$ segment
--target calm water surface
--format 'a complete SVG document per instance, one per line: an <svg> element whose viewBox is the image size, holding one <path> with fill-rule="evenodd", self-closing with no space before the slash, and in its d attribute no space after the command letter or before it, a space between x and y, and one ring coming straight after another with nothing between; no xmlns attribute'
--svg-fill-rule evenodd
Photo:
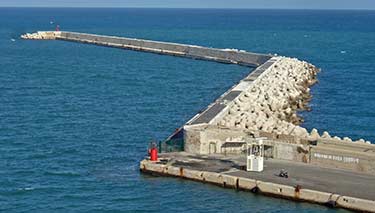
<svg viewBox="0 0 375 213"><path fill-rule="evenodd" d="M312 112L302 114L306 121L303 125L309 129L329 130L332 135L347 136L375 141L375 89L374 85L375 45L375 12L371 11L203 10L163 9L14 9L0 8L0 186L0 211L11 212L63 212L70 211L97 212L114 211L137 212L174 212L178 211L203 212L329 212L339 211L315 205L259 196L179 179L152 177L138 173L138 163L145 154L149 139L163 139L247 74L250 70L244 67L115 49L58 41L25 41L17 39L21 33L54 29L50 21L58 23L62 30L124 36L225 48L234 48L265 53L274 53L305 59L323 69L319 76L320 83L313 88Z"/></svg>

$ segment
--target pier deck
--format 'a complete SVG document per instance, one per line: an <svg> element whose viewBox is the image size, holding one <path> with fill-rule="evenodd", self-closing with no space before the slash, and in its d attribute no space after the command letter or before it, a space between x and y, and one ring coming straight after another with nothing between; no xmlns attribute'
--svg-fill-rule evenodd
<svg viewBox="0 0 375 213"><path fill-rule="evenodd" d="M299 185L304 188L350 196L366 199L375 199L375 176L370 174L358 173L340 169L325 168L303 163L282 160L272 159L265 160L264 172L249 172L239 169L247 164L245 156L232 156L214 155L216 156L193 155L185 153L162 153L161 158L169 158L172 166L182 167L197 170L223 173L235 176L255 179L270 182L292 186ZM287 170L289 174L289 178L282 178L278 177L281 168Z"/></svg>
<svg viewBox="0 0 375 213"><path fill-rule="evenodd" d="M246 156L203 155L196 155L183 152L177 153L164 153L159 156L165 161L155 163L147 160L141 161L141 169L143 172L156 174L177 176L204 182L208 182L228 187L252 190L259 186L259 191L262 193L290 199L328 204L353 210L367 211L371 212L375 212L375 176L371 174L360 173L339 169L325 168L307 164L273 159L265 160L265 167L263 172L248 172L243 170L246 164ZM281 169L287 170L289 174L289 178L283 178L278 176ZM253 187L251 184L244 188L241 184L245 180L253 182ZM297 185L301 194L296 196L296 191ZM311 194L305 197L306 190ZM265 182L269 186L264 186Z"/></svg>

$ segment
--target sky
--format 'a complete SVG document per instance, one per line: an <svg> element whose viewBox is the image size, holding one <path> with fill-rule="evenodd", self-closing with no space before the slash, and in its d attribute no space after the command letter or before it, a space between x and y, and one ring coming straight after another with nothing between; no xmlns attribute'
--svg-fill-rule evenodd
<svg viewBox="0 0 375 213"><path fill-rule="evenodd" d="M0 7L135 7L158 8L261 8L284 9L366 9L375 10L375 0L0 0Z"/></svg>

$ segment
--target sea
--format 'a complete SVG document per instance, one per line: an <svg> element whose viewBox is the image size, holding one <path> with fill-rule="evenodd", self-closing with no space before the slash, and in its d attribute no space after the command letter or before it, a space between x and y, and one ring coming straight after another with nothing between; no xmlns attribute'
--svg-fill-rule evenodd
<svg viewBox="0 0 375 213"><path fill-rule="evenodd" d="M305 121L302 125L309 130L316 127L320 132L327 131L332 135L375 141L375 11L325 10L261 10L239 9L208 9L42 8L0 8L0 212L244 212L346 212L318 205L267 197L245 192L225 189L207 184L172 178L150 176L139 173L139 163L147 154L147 147L150 141L164 139L251 71L251 68L218 63L61 41L33 41L20 39L20 34L42 30L54 30L58 24L61 30L121 36L223 48L232 48L254 52L276 54L305 60L320 68L319 81L312 89L311 112L300 112Z"/></svg>

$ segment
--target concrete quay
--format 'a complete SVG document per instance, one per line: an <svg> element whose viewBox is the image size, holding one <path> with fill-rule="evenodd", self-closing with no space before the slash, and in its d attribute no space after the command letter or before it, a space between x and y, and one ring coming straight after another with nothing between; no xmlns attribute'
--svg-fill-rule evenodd
<svg viewBox="0 0 375 213"><path fill-rule="evenodd" d="M281 160L269 159L265 161L265 168L263 172L247 172L241 169L246 165L244 156L202 155L191 154L184 152L177 153L165 153L161 155L160 161L153 162L146 159L140 162L140 170L145 173L150 173L155 175L170 176L218 185L223 187L249 191L255 193L299 201L303 201L326 205L330 207L344 208L350 210L364 212L375 212L375 175L352 172L340 169L329 169L311 165ZM286 169L289 173L289 178L283 178L278 176L280 169Z"/></svg>

